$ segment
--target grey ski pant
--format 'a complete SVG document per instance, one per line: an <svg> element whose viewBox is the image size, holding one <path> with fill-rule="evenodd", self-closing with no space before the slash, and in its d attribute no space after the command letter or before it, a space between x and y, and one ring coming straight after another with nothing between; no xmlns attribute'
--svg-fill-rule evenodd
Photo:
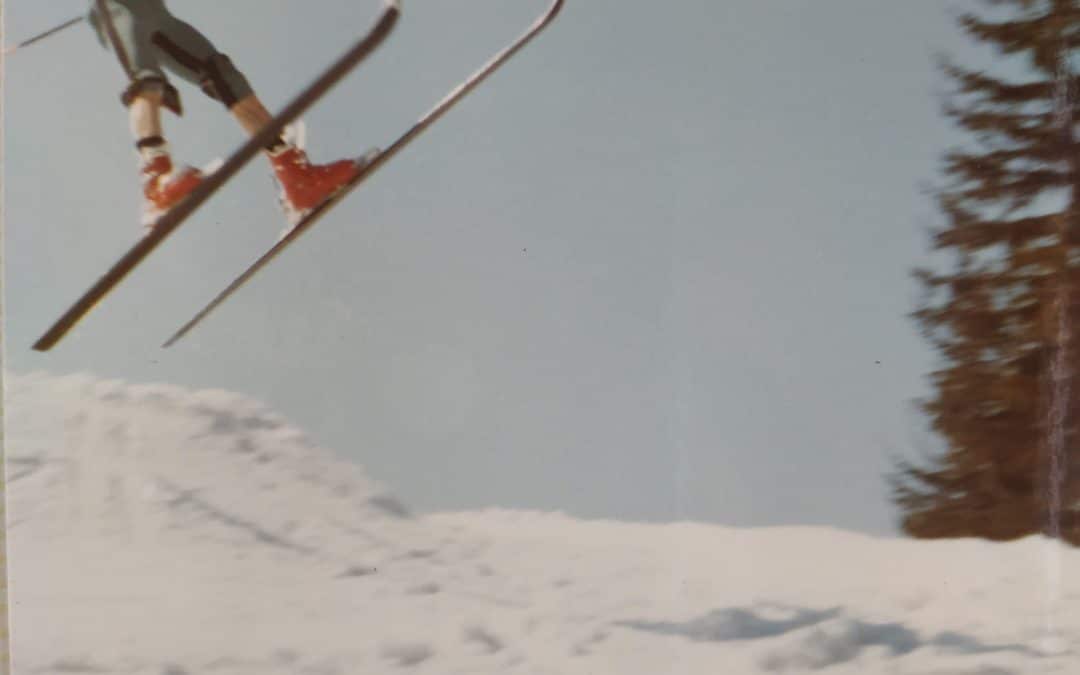
<svg viewBox="0 0 1080 675"><path fill-rule="evenodd" d="M121 95L122 102L127 106L141 90L149 85L164 86L166 105L179 115L182 109L178 92L167 79L165 69L198 86L209 96L230 108L238 101L251 94L252 89L247 79L233 64L230 58L221 52L199 31L171 14L162 0L104 0L118 44L114 46L107 24L98 13L98 2L93 1L89 19L103 46L116 54L131 82Z"/></svg>

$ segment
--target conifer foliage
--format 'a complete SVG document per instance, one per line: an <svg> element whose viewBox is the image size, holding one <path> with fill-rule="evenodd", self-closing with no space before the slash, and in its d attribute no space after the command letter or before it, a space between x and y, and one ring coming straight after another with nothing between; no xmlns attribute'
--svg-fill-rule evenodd
<svg viewBox="0 0 1080 675"><path fill-rule="evenodd" d="M1070 506L1078 504L1080 483L1069 461L1077 454L1080 387L1074 373L1080 366L1080 152L1076 139L1078 81L1069 59L1080 45L1080 0L983 0L958 19L967 36L993 49L994 65L984 70L971 70L945 59L941 68L954 87L944 107L945 114L965 133L965 143L944 156L944 180L936 195L946 224L933 234L933 248L949 258L944 270L917 269L915 275L927 295L914 318L940 355L940 365L932 375L933 395L919 404L945 448L921 467L902 460L891 478L904 532L919 538L964 537L1009 540L1052 529L1074 544L1080 542L1080 520Z"/></svg>

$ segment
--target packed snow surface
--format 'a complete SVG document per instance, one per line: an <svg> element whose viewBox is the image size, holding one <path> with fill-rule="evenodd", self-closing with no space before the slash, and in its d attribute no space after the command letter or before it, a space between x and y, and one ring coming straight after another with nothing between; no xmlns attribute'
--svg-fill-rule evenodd
<svg viewBox="0 0 1080 675"><path fill-rule="evenodd" d="M978 541L923 542L875 537L823 527L740 528L691 523L661 525L576 519L563 514L496 509L473 512L414 515L386 488L365 475L360 465L313 444L284 418L245 396L218 390L194 391L166 385L137 385L82 376L8 375L5 407L13 654L16 674L249 675L349 675L362 673L611 675L805 673L920 675L1009 675L1080 672L1080 617L1074 569L1080 569L1080 555L1035 537L1004 545Z"/></svg>

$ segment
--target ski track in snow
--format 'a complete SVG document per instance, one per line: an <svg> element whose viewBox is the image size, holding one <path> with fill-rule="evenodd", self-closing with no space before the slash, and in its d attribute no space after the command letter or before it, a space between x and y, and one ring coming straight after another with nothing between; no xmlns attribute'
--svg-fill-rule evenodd
<svg viewBox="0 0 1080 675"><path fill-rule="evenodd" d="M1038 536L1003 545L977 541L920 542L874 537L822 527L735 528L693 523L658 525L575 519L566 515L500 509L416 516L356 464L314 446L282 417L240 394L37 373L7 376L6 400L12 637L16 673L171 675L343 675L357 673L494 674L808 673L918 675L1009 675L1080 672L1080 616L1073 610L1080 590L1066 573L1054 617L1063 630L1058 643L1046 643L1042 576L1048 555L1062 555L1062 569L1076 569L1080 553L1055 549Z"/></svg>

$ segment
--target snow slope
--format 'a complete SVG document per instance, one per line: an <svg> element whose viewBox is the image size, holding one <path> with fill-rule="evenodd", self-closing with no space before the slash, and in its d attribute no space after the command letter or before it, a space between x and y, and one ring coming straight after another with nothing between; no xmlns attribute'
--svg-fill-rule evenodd
<svg viewBox="0 0 1080 675"><path fill-rule="evenodd" d="M1080 672L1080 590L1068 571L1080 564L1080 553L1059 550L1036 537L1009 544L964 541L930 543L878 538L825 528L799 527L744 529L690 523L663 525L578 520L564 515L504 510L415 516L357 466L313 445L284 419L249 398L230 393L36 374L8 377L6 395L11 603L15 673L342 675L357 673L484 674L834 673L838 674L997 675ZM1060 565L1061 583L1048 586L1047 570Z"/></svg>

